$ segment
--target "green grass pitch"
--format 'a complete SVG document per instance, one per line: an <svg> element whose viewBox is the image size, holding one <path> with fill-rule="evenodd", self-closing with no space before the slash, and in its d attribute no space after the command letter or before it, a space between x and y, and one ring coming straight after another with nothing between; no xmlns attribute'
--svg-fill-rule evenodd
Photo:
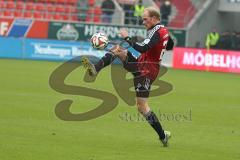
<svg viewBox="0 0 240 160"><path fill-rule="evenodd" d="M156 111L160 109L161 113L190 116L189 112L191 109L191 119L186 119L181 121L164 119L162 121L164 128L171 131L172 135L169 148L163 148L158 139L156 134L146 122L133 120L134 121L127 121L121 118L126 112L130 115L137 113L136 108L132 106L129 106L120 99L117 107L111 112L99 118L83 122L75 122L63 121L57 118L54 112L55 106L60 100L67 99L74 99L71 111L75 113L88 111L100 103L102 101L87 97L68 95L64 95L53 90L49 86L48 82L50 74L62 63L57 62L29 61L0 59L0 160L124 160L159 160L163 159L170 160L240 160L240 76L236 74L212 73L206 72L177 70L169 69L162 79L171 83L174 87L173 91L163 96L150 98L149 103L152 109ZM89 87L101 89L117 95L112 85L110 77L110 68L106 69L101 72L96 82L93 84L83 82L83 69L80 67L72 72L70 76L66 81L71 84L76 85L84 85Z"/></svg>

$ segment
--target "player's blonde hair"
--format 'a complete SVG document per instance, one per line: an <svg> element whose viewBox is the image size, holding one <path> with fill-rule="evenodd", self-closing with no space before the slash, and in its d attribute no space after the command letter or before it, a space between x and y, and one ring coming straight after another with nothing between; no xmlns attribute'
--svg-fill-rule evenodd
<svg viewBox="0 0 240 160"><path fill-rule="evenodd" d="M155 7L151 7L153 6L149 7L148 7L143 10L148 11L150 17L154 17L158 20L160 20L160 10Z"/></svg>

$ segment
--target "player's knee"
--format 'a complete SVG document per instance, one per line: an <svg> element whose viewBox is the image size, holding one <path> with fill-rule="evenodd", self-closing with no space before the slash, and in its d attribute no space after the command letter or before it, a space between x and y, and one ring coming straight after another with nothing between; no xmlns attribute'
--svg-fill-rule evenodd
<svg viewBox="0 0 240 160"><path fill-rule="evenodd" d="M147 109L148 106L146 102L142 101L137 101L137 105L136 103L138 111L138 112L144 115L146 113Z"/></svg>
<svg viewBox="0 0 240 160"><path fill-rule="evenodd" d="M111 53L106 53L104 57L102 58L104 62L104 63L106 66L110 64L111 64L114 59L114 55Z"/></svg>
<svg viewBox="0 0 240 160"><path fill-rule="evenodd" d="M142 109L140 108L142 108L140 103L137 102L136 107L137 105L138 112L142 113L141 112Z"/></svg>

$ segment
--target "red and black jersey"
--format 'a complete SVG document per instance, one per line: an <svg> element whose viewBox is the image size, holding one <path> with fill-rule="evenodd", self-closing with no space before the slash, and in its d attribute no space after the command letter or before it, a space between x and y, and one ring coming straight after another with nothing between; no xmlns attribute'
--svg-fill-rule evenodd
<svg viewBox="0 0 240 160"><path fill-rule="evenodd" d="M157 24L152 28L148 30L148 34L146 39L141 43L136 43L130 41L132 40L127 40L134 49L141 53L141 54L138 58L138 70L142 73L140 74L144 75L153 80L155 80L159 72L159 68L161 60L161 57L166 48L169 38L170 37L169 32L167 28L159 24Z"/></svg>

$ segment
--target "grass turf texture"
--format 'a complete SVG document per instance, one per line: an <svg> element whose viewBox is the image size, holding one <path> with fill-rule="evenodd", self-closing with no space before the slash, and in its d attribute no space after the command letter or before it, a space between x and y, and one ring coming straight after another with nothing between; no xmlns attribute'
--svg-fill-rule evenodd
<svg viewBox="0 0 240 160"><path fill-rule="evenodd" d="M160 109L161 113L174 114L182 114L189 115L189 109L192 113L191 120L180 121L163 119L162 123L165 128L171 131L173 136L170 141L170 148L163 148L151 127L146 122L128 121L119 118L126 112L133 115L137 112L135 107L127 106L120 98L117 108L111 112L99 118L83 122L68 122L58 119L54 113L54 109L57 102L61 100L70 98L74 100L71 111L76 113L88 111L97 105L102 101L80 96L64 95L54 91L49 87L48 81L49 77L53 70L62 63L56 62L10 60L0 59L0 72L1 74L0 83L0 154L1 160L84 160L118 160L122 159L133 160L147 159L156 160L162 159L173 160L184 160L189 159L200 160L204 159L219 160L240 160L240 145L239 141L240 137L240 101L239 97L240 85L239 75L233 74L213 73L193 71L174 70L169 69L162 79L173 84L174 90L166 95L158 97L154 97L149 100L149 104L154 111ZM101 89L117 95L112 85L110 77L110 68L106 69L101 72L96 82L93 84L83 82L83 68L80 67L74 71L66 81L74 85L84 85L89 87Z"/></svg>

